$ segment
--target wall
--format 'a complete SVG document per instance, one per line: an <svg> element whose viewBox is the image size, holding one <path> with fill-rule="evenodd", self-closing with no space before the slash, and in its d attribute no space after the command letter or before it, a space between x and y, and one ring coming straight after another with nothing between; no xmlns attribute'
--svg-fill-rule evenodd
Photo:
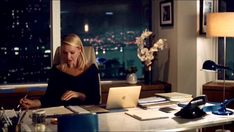
<svg viewBox="0 0 234 132"><path fill-rule="evenodd" d="M175 91L189 93L195 96L201 94L201 89L203 84L208 81L214 80L214 75L208 74L201 70L203 62L208 59L214 59L215 53L215 48L214 44L212 44L214 40L208 39L203 36L199 35L198 31L199 23L199 0L195 1L174 0L174 25L171 27L160 27L159 20L159 5L160 1L156 0L153 0L153 7L157 7L157 9L154 9L153 12L158 12L153 14L153 30L156 34L158 38L166 38L168 41L168 45L170 49L169 66L168 82L172 84L172 90Z"/></svg>
<svg viewBox="0 0 234 132"><path fill-rule="evenodd" d="M60 0L52 0L52 13L54 13L50 16L52 16L51 20L52 26L51 40L52 46L51 44L52 53L51 60L53 60L53 57L55 52L58 46L59 47L61 43L61 34L60 29L61 31L60 16Z"/></svg>
<svg viewBox="0 0 234 132"><path fill-rule="evenodd" d="M160 27L160 23L159 6L159 0L153 0L152 7L153 5L152 12L153 10L152 15L153 15L152 20L152 31L155 32L156 36L156 39L163 38L167 39L168 46L170 50L169 57L169 61L168 76L168 80L164 80L172 84L172 91L176 91L177 87L177 76L176 78L177 72L177 46L175 42L177 42L176 31L176 22L174 18L174 26L172 27ZM174 15L176 14L174 11ZM157 71L160 72L162 71Z"/></svg>

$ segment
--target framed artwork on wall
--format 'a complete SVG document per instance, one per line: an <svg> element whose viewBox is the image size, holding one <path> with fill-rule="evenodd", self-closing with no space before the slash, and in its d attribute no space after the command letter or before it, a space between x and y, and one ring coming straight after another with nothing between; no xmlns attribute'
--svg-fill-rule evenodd
<svg viewBox="0 0 234 132"><path fill-rule="evenodd" d="M161 1L160 4L160 26L173 26L173 0L168 0L164 1Z"/></svg>
<svg viewBox="0 0 234 132"><path fill-rule="evenodd" d="M200 29L199 27L200 31L199 30L200 34L206 34L206 18L208 13L214 12L214 1L212 0L200 0Z"/></svg>

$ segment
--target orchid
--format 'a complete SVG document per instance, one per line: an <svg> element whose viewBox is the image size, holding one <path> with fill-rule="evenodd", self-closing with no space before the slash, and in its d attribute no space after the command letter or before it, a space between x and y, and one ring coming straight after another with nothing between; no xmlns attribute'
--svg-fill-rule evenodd
<svg viewBox="0 0 234 132"><path fill-rule="evenodd" d="M167 47L166 40L167 39L160 39L156 42L153 44L151 48L146 48L146 42L145 42L152 34L152 32L147 30L147 28L141 35L141 36L136 38L136 43L138 47L137 55L140 60L148 67L152 64L152 60L154 59L154 53L159 51L162 50Z"/></svg>

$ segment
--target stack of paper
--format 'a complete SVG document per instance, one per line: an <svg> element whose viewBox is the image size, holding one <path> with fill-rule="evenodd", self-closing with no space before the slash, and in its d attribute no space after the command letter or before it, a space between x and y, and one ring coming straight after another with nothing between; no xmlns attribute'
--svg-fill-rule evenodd
<svg viewBox="0 0 234 132"><path fill-rule="evenodd" d="M79 106L67 106L68 109L75 113L82 114L86 114L90 113L90 112L83 108Z"/></svg>
<svg viewBox="0 0 234 132"><path fill-rule="evenodd" d="M166 101L166 99L161 97L157 97L153 96L155 97L151 97L143 98L139 99L138 102L139 104L148 103L159 102Z"/></svg>
<svg viewBox="0 0 234 132"><path fill-rule="evenodd" d="M190 94L175 92L172 92L168 93L156 93L155 95L159 97L162 97L171 101L174 101L183 102L192 100L192 95Z"/></svg>
<svg viewBox="0 0 234 132"><path fill-rule="evenodd" d="M110 111L108 110L96 105L82 105L84 106L80 106L91 113L105 113Z"/></svg>
<svg viewBox="0 0 234 132"><path fill-rule="evenodd" d="M58 107L54 107L42 108L38 110L45 110L46 116L53 116L60 115L69 114L73 114L73 112L72 111L68 109L63 106L56 106Z"/></svg>
<svg viewBox="0 0 234 132"><path fill-rule="evenodd" d="M139 120L146 120L159 119L168 118L169 116L168 114L157 110L147 109L149 110L138 109L134 110L130 110L124 113Z"/></svg>
<svg viewBox="0 0 234 132"><path fill-rule="evenodd" d="M154 97L141 98L140 100L139 98L138 105L143 108L148 108L152 106L157 106L167 103L171 102L170 101L164 98L160 97L152 96Z"/></svg>

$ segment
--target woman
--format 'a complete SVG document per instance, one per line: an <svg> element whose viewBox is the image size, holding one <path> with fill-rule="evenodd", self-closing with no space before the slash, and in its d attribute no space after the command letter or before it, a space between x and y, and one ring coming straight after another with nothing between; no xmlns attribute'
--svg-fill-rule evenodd
<svg viewBox="0 0 234 132"><path fill-rule="evenodd" d="M33 100L22 98L20 101L21 106L27 109L31 108L46 107L56 106L63 105L71 105L94 104L98 104L100 99L99 89L99 85L98 70L95 64L88 65L86 57L85 58L84 48L80 39L76 34L70 34L66 36L62 39L60 64L52 66L47 89L45 95L39 99Z"/></svg>

